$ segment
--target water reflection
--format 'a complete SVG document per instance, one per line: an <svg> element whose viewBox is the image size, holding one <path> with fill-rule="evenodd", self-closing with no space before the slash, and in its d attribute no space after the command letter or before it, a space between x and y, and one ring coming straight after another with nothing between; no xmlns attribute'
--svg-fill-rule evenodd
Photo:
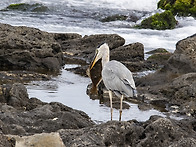
<svg viewBox="0 0 196 147"><path fill-rule="evenodd" d="M90 79L85 77L82 77L66 70L65 69L68 68L72 68L78 66L76 65L66 65L64 70L63 68L61 74L56 77L55 77L48 81L36 81L32 82L27 85L26 85L29 95L29 97L36 97L45 102L54 102L54 101L63 103L64 104L75 109L84 111L85 112L96 122L105 122L110 120L110 107L107 106L107 101L109 101L109 99L107 99L107 93L102 96L104 97L94 96L90 98L86 93L87 91L87 86L91 83ZM123 110L122 116L122 120L128 120L135 119L139 121L143 121L148 120L151 115L158 115L165 116L164 114L154 109L151 109L146 111L142 111L138 108L138 104L136 104L129 102L124 102L125 104L123 105L129 105L129 108ZM118 109L114 109L113 112L113 119L118 121L119 113ZM118 107L118 98L116 104Z"/></svg>

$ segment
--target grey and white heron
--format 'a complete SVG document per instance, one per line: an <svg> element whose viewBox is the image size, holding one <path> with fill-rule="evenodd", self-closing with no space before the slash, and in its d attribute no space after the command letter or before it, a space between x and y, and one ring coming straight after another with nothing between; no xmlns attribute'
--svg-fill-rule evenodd
<svg viewBox="0 0 196 147"><path fill-rule="evenodd" d="M93 61L91 62L90 69L91 70L97 61L101 59L102 69L101 75L105 86L109 92L110 103L111 111L111 121L112 119L112 115L113 111L112 106L112 93L113 91L116 95L116 96L120 98L120 110L119 121L121 121L122 110L122 106L123 96L130 97L138 96L136 94L136 88L135 84L131 71L124 65L120 62L115 60L109 61L110 56L110 52L108 44L105 43L100 46L100 47L96 49L96 52Z"/></svg>

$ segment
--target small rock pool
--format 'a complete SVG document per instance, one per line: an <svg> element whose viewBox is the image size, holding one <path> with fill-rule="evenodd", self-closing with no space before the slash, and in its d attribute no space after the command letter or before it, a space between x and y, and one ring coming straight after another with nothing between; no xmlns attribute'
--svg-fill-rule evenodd
<svg viewBox="0 0 196 147"><path fill-rule="evenodd" d="M68 68L72 68L77 66L79 65L65 65L65 66L60 75L57 76L48 81L35 81L31 82L26 85L30 99L32 97L40 98L39 99L45 102L59 102L72 108L75 109L83 111L89 115L94 122L98 123L105 122L110 120L110 107L105 106L105 105L100 103L99 100L92 100L86 93L87 87L90 82L91 84L91 80L89 78L78 75L66 70ZM122 120L125 121L133 119L135 119L139 121L144 121L148 120L151 115L156 115L165 116L165 114L154 109L143 111L139 110L138 105L133 103L125 102L130 105L130 109L124 109L122 113ZM119 116L119 110L115 109L113 111L113 120L118 120Z"/></svg>

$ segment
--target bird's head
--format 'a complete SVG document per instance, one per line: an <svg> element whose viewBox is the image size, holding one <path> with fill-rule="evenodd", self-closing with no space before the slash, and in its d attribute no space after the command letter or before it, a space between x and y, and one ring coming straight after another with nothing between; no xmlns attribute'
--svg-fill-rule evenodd
<svg viewBox="0 0 196 147"><path fill-rule="evenodd" d="M105 43L103 44L96 49L95 55L90 65L90 71L92 69L96 62L104 56L109 56L109 47L107 43Z"/></svg>

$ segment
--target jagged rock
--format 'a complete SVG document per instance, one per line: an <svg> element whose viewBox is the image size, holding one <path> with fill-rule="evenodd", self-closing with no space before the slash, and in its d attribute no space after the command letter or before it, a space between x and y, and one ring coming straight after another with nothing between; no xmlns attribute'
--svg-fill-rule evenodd
<svg viewBox="0 0 196 147"><path fill-rule="evenodd" d="M17 107L21 107L26 106L28 100L29 100L27 91L26 87L22 84L18 83L16 83L12 85L11 84L7 85L4 85L0 86L0 102L2 103L6 103L12 106Z"/></svg>
<svg viewBox="0 0 196 147"><path fill-rule="evenodd" d="M92 59L94 55L95 49L100 45L103 43L108 43L110 49L113 49L118 47L124 45L125 41L125 39L116 34L100 34L96 35L84 36L83 38L77 37L75 39L69 40L60 40L60 43L64 52L67 56L71 56L83 58L86 61L90 62L90 59Z"/></svg>
<svg viewBox="0 0 196 147"><path fill-rule="evenodd" d="M136 42L138 43L134 43L119 47L111 50L110 56L111 60L126 61L143 61L144 59L144 48L143 44Z"/></svg>
<svg viewBox="0 0 196 147"><path fill-rule="evenodd" d="M42 73L39 73L31 71L13 70L15 71L0 71L0 84L17 83L22 83L31 81L36 80L44 80L42 81L49 80L51 77L51 75Z"/></svg>
<svg viewBox="0 0 196 147"><path fill-rule="evenodd" d="M76 130L66 129L62 129L58 131L66 147L67 146L135 146L142 146L140 147L148 146L155 147L159 146L162 147L169 146L174 144L178 144L183 139L190 140L187 144L188 146L192 144L196 141L196 135L194 126L195 120L184 120L178 121L160 117L154 116L148 121L144 122L130 121L126 122L122 122L112 121L98 125L94 125L94 126Z"/></svg>
<svg viewBox="0 0 196 147"><path fill-rule="evenodd" d="M35 98L28 99L27 91L23 84L17 84L10 85L12 84L1 86L0 91L0 101L1 99L0 108L0 112L1 110L0 117L0 130L5 134L9 134L24 135L37 133L48 132L53 132L63 128L76 129L84 127L93 125L94 124L90 119L84 112L72 109L60 103L53 102L48 104L41 101Z"/></svg>
<svg viewBox="0 0 196 147"><path fill-rule="evenodd" d="M0 147L15 147L15 139L10 137L5 136L1 134L0 135Z"/></svg>
<svg viewBox="0 0 196 147"><path fill-rule="evenodd" d="M128 16L116 14L117 15L108 16L100 20L102 22L106 22L115 21L119 20L117 21L123 21L127 19L128 17Z"/></svg>
<svg viewBox="0 0 196 147"><path fill-rule="evenodd" d="M84 112L76 110L73 109L63 105L63 104L53 102L53 103L48 104L44 103L38 104L36 108L35 104L34 103L34 108L30 110L21 109L17 109L11 106L4 104L0 104L0 109L2 113L0 114L0 118L2 122L1 129L2 130L4 134L23 135L47 132L46 133L54 132L60 129L66 128L69 129L76 129L85 127L90 126L94 124L90 119ZM31 103L33 102L32 100Z"/></svg>
<svg viewBox="0 0 196 147"><path fill-rule="evenodd" d="M150 93L152 95L150 99L159 99L160 101L160 97L163 100L167 99L169 108L167 109L172 110L173 105L174 106L178 106L177 110L173 111L176 113L185 114L188 116L196 117L196 98L195 100L196 94L196 76L194 72L196 71L196 52L195 50L196 46L195 41L196 43L196 35L192 36L182 40L177 43L175 52L174 53L169 59L162 69L161 69L153 74L147 76L139 79L137 79L136 83L138 91L142 94L146 93Z"/></svg>
<svg viewBox="0 0 196 147"><path fill-rule="evenodd" d="M63 58L61 47L54 39L54 35L49 33L38 30L38 29L21 26L18 27L5 24L0 24L0 68L3 69L21 69L37 71L44 70L58 71L64 63Z"/></svg>
<svg viewBox="0 0 196 147"><path fill-rule="evenodd" d="M180 41L176 44L176 50L175 50L173 55L169 58L168 64L165 68L167 69L165 70L172 71L174 73L180 73L180 74L192 72L196 72L196 34L194 34L194 35Z"/></svg>
<svg viewBox="0 0 196 147"><path fill-rule="evenodd" d="M37 3L33 4L21 3L17 3L19 4L10 4L10 5L5 8L7 9L2 9L6 11L10 10L25 11L40 12L45 12L49 10L50 9L42 4Z"/></svg>
<svg viewBox="0 0 196 147"><path fill-rule="evenodd" d="M161 53L168 53L168 51L166 49L162 48L159 48L146 52L146 54L150 54Z"/></svg>

